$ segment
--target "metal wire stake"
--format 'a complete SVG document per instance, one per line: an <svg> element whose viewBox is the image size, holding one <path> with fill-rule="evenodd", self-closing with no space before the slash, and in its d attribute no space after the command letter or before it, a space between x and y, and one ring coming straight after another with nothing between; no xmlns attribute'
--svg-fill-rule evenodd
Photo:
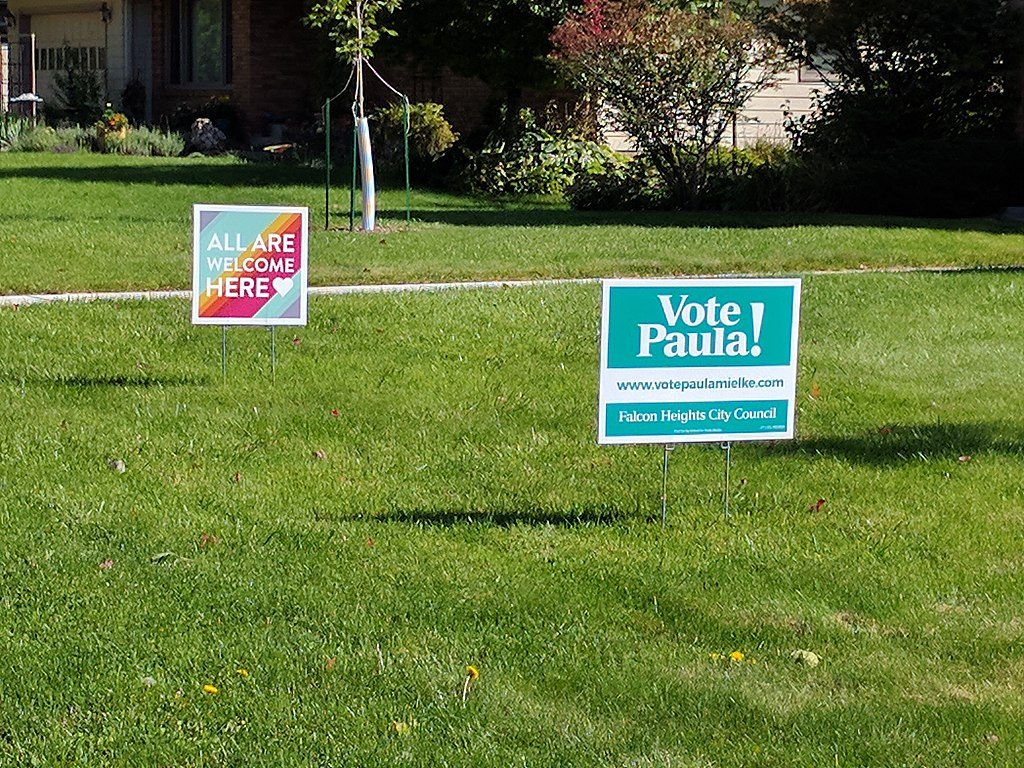
<svg viewBox="0 0 1024 768"><path fill-rule="evenodd" d="M723 486L723 512L726 519L730 518L729 502L730 504L730 481L731 459L731 442L725 442L721 445L725 452L725 460Z"/></svg>
<svg viewBox="0 0 1024 768"><path fill-rule="evenodd" d="M357 175L358 135L358 127L355 123L355 115L353 112L353 134L352 167L352 173L350 187L350 204L349 227L350 232L354 231L355 215L355 190Z"/></svg>
<svg viewBox="0 0 1024 768"><path fill-rule="evenodd" d="M407 227L411 226L411 197L410 174L409 138L410 128L410 106L408 98L404 98L404 141L405 163L406 203L406 223Z"/></svg>
<svg viewBox="0 0 1024 768"><path fill-rule="evenodd" d="M272 383L276 383L276 325L270 325L271 337L270 346L271 356Z"/></svg>
<svg viewBox="0 0 1024 768"><path fill-rule="evenodd" d="M221 346L222 380L226 384L227 374L227 326L221 326L222 330Z"/></svg>
<svg viewBox="0 0 1024 768"><path fill-rule="evenodd" d="M331 112L330 107L331 103L331 99L326 99L324 109L325 133L325 231L329 230L330 224L330 197L331 175Z"/></svg>
<svg viewBox="0 0 1024 768"><path fill-rule="evenodd" d="M669 463L669 454L672 449L670 445L664 444L663 462L662 483L661 506L661 526L663 531L666 527L667 521L667 487Z"/></svg>

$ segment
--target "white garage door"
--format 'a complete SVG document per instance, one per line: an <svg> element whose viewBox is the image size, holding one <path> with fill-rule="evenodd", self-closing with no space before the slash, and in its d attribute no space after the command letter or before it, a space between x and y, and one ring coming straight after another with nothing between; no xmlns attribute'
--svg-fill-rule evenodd
<svg viewBox="0 0 1024 768"><path fill-rule="evenodd" d="M104 47L104 26L99 8L95 11L68 13L32 13L32 31L36 37L37 89L39 93L48 103L55 103L54 74L61 71L66 67L65 57L70 56L74 64L96 71L101 85L106 64L106 51Z"/></svg>

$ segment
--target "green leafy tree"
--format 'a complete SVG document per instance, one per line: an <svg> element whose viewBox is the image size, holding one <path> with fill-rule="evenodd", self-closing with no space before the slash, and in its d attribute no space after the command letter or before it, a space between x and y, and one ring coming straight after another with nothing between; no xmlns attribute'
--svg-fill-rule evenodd
<svg viewBox="0 0 1024 768"><path fill-rule="evenodd" d="M396 11L401 5L402 0L330 0L313 5L306 20L313 26L324 29L335 46L335 53L346 61L371 58L374 48L383 36L393 36L395 31L381 24L379 19L389 13Z"/></svg>
<svg viewBox="0 0 1024 768"><path fill-rule="evenodd" d="M1019 9L1002 0L783 0L771 12L767 24L793 57L819 68L829 86L820 97L820 117L803 126L797 136L805 147L851 156L878 150L912 139L947 139L975 135L1008 133L1015 105L1020 99L1020 57L1024 50Z"/></svg>
<svg viewBox="0 0 1024 768"><path fill-rule="evenodd" d="M552 0L548 3L537 0L406 0L401 16L395 18L395 28L399 34L398 40L386 43L390 57L406 56L429 69L449 68L460 75L478 77L497 91L502 102L517 105L522 89L530 87L546 87L552 85L552 72L546 58L550 50L549 38L552 31L567 13L579 7L579 0Z"/></svg>
<svg viewBox="0 0 1024 768"><path fill-rule="evenodd" d="M753 19L747 16L748 6L740 3L689 3L684 6L640 0L586 0L581 11L570 14L552 35L553 61L570 82L610 110L610 117L633 137L656 169L677 204L699 205L708 191L713 167L724 135L750 97L770 86L785 63L779 48L762 37Z"/></svg>

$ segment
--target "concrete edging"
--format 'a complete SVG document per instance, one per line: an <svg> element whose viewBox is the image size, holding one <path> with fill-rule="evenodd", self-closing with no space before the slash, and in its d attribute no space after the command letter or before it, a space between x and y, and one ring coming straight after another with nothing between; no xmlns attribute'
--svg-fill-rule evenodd
<svg viewBox="0 0 1024 768"><path fill-rule="evenodd" d="M597 277L579 278L554 278L493 280L448 282L316 286L308 288L310 296L329 296L382 293L421 292L516 287L534 287L552 285L578 285L599 283L603 278ZM0 295L0 306L23 306L51 303L79 303L99 301L137 301L191 298L191 290L154 290L150 291L73 292L56 294L20 294ZM925 266L911 267L856 268L831 270L816 270L793 273L797 276L822 276L852 274L871 274L954 273L990 270L997 271L1018 268L1010 266ZM755 275L734 273L701 275L662 275L666 278L713 278L750 277ZM784 276L762 274L757 277Z"/></svg>

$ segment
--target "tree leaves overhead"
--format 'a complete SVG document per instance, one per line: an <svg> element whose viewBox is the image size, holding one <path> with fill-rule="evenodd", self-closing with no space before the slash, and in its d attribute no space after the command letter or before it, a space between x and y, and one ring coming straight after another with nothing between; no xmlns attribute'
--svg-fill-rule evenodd
<svg viewBox="0 0 1024 768"><path fill-rule="evenodd" d="M822 118L805 136L810 142L857 153L900 138L947 138L1005 129L1014 98L1019 98L1020 56L1024 48L1019 11L1003 0L788 0L775 7L767 25L796 59L820 65L832 89L822 100Z"/></svg>
<svg viewBox="0 0 1024 768"><path fill-rule="evenodd" d="M357 57L370 58L373 54L373 49L382 36L392 36L396 33L392 29L382 26L378 21L378 14L383 16L395 11L400 7L402 0L329 0L313 5L306 21L312 26L325 29L334 45L337 55L346 61L354 61ZM362 24L362 36L358 33Z"/></svg>
<svg viewBox="0 0 1024 768"><path fill-rule="evenodd" d="M458 0L406 0L401 13L393 19L397 37L384 42L388 55L408 58L429 69L448 67L460 75L475 76L507 94L515 94L522 88L550 83L552 73L545 60L550 48L549 37L556 24L571 10L579 5L578 0Z"/></svg>

